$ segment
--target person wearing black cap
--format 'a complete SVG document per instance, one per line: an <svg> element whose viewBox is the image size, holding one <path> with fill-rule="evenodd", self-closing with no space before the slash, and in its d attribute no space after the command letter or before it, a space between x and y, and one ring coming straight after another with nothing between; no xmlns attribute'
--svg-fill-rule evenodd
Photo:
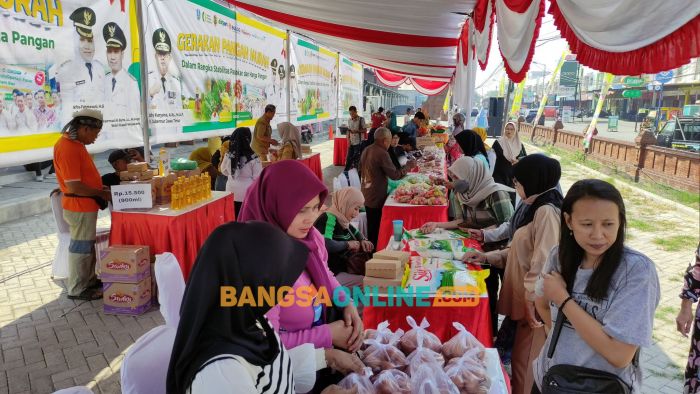
<svg viewBox="0 0 700 394"><path fill-rule="evenodd" d="M56 72L56 79L64 99L71 103L83 103L94 104L103 101L102 93L105 76L105 65L94 59L95 51L94 37L92 28L96 21L96 13L89 7L79 7L70 16L76 30L78 40L77 53L74 59L62 63Z"/></svg>
<svg viewBox="0 0 700 394"><path fill-rule="evenodd" d="M155 58L157 70L149 72L148 86L149 86L150 105L151 109L155 109L161 111L177 111L182 110L181 91L180 81L169 72L169 68L172 58L172 53L171 40L169 35L163 28L159 28L154 31L152 38L152 43L155 50Z"/></svg>
<svg viewBox="0 0 700 394"><path fill-rule="evenodd" d="M73 119L62 129L62 135L54 147L54 164L58 183L62 194L63 216L70 228L70 240L68 260L69 264L69 274L67 285L68 299L95 300L102 298L101 283L95 278L95 247L97 214L99 209L104 209L111 198L110 192L104 189L99 173L85 146L94 143L102 127L102 112L90 109L84 109L73 114Z"/></svg>
<svg viewBox="0 0 700 394"><path fill-rule="evenodd" d="M115 171L115 172L106 174L102 176L102 181L103 185L109 187L119 185L121 181L120 178L119 173L127 170L128 164L132 162L144 162L143 153L144 151L142 146L138 148L128 149L121 149L111 152L108 158L108 162L111 164Z"/></svg>
<svg viewBox="0 0 700 394"><path fill-rule="evenodd" d="M104 25L103 30L103 35L106 45L106 54L107 62L110 72L106 75L104 87L105 97L105 102L110 103L109 112L124 118L131 118L138 114L140 99L138 85L134 77L123 68L123 62L125 50L127 46L127 41L124 32L116 23L111 22Z"/></svg>

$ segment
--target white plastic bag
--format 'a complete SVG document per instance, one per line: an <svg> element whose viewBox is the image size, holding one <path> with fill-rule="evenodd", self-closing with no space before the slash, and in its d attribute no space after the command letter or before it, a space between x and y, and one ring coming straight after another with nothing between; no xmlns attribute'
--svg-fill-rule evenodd
<svg viewBox="0 0 700 394"><path fill-rule="evenodd" d="M413 390L413 394L460 394L460 392L453 382L441 368L438 368L436 364L429 363L418 366L411 376L411 383Z"/></svg>
<svg viewBox="0 0 700 394"><path fill-rule="evenodd" d="M400 349L407 355L415 351L418 346L418 338L419 336L423 338L423 346L437 352L441 351L442 344L439 338L435 335L426 330L430 325L424 317L420 325L418 325L412 316L407 316L406 321L412 328L401 337L399 344Z"/></svg>
<svg viewBox="0 0 700 394"><path fill-rule="evenodd" d="M351 389L355 386L357 389L357 394L374 394L374 388L370 380L370 376L372 376L372 372L369 368L365 368L362 374L354 373L349 374L338 383L338 386L344 389Z"/></svg>
<svg viewBox="0 0 700 394"><path fill-rule="evenodd" d="M460 357L472 349L478 349L474 354L482 363L485 356L485 348L461 323L453 322L453 327L458 330L458 333L448 341L443 344L442 348L442 352L447 360Z"/></svg>
<svg viewBox="0 0 700 394"><path fill-rule="evenodd" d="M407 366L406 356L396 347L392 343L385 344L373 339L365 340L365 342L369 347L364 351L362 359L363 363L370 368L375 374L385 370L396 369L401 369ZM391 339L390 342L395 343L395 339Z"/></svg>
<svg viewBox="0 0 700 394"><path fill-rule="evenodd" d="M486 368L483 363L479 360L477 354L479 349L475 348L466 353L461 357L450 360L445 368L445 372L458 389L462 392L473 394L487 394L491 386L491 381L488 375Z"/></svg>
<svg viewBox="0 0 700 394"><path fill-rule="evenodd" d="M378 375L374 381L374 388L377 394L412 394L410 377L405 373L395 369L383 371Z"/></svg>

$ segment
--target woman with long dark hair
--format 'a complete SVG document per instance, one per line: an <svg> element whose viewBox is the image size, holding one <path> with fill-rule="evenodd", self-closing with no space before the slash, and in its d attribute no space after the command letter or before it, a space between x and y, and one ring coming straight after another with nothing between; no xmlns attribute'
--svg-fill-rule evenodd
<svg viewBox="0 0 700 394"><path fill-rule="evenodd" d="M477 159L483 164L488 173L490 172L486 149L480 136L471 130L466 130L454 136L464 155L470 157ZM509 186L513 185L506 185Z"/></svg>
<svg viewBox="0 0 700 394"><path fill-rule="evenodd" d="M248 188L260 175L262 171L262 164L260 158L255 154L250 145L252 137L251 130L247 127L240 127L235 129L229 140L228 153L224 155L221 164L221 173L228 177L225 190L234 193L234 206L236 218L237 218Z"/></svg>
<svg viewBox="0 0 700 394"><path fill-rule="evenodd" d="M548 327L557 319L559 312L566 317L551 359L546 352L554 335L550 335L534 365L535 385L532 390L537 393L541 388L543 377L552 366L566 364L607 372L616 376L634 393L641 392L642 372L637 360L640 347L651 346L654 314L660 298L659 282L654 263L645 255L625 246L626 211L622 197L614 186L601 180L589 179L576 182L569 190L562 204L560 243L550 254L545 268L536 286L538 312Z"/></svg>
<svg viewBox="0 0 700 394"><path fill-rule="evenodd" d="M561 168L558 161L541 154L535 154L524 158L514 166L515 187L523 202L519 210L513 215L509 230L509 247L484 253L472 252L465 254L464 260L468 262L487 262L498 272L498 267L505 270L498 300L498 313L508 317L508 324L504 323L499 334L502 344L498 346L506 361L512 347L512 377L513 393L529 393L533 383L532 363L539 353L545 339L545 334L542 323L537 317L535 311L535 284L544 266L551 249L556 246L560 229L560 209L563 198L557 187L561 174Z"/></svg>
<svg viewBox="0 0 700 394"><path fill-rule="evenodd" d="M693 315L692 306L700 297L700 244L698 244L695 255L695 262L689 266L685 274L683 288L679 297L682 299L680 311L676 319L677 330L687 338L688 334L692 331L691 346L685 373L685 378L684 393L697 393L700 389L700 304Z"/></svg>

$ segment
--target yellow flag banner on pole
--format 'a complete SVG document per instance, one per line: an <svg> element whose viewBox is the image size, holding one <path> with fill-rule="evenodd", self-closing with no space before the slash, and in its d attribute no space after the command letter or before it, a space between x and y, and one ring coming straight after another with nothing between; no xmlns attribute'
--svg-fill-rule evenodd
<svg viewBox="0 0 700 394"><path fill-rule="evenodd" d="M540 101L540 105L536 116L533 124L537 125L546 105L548 96L551 91L554 87L556 78L560 71L565 60L567 55L570 53L569 50L564 50L558 63L552 74L550 81L546 88Z"/></svg>
<svg viewBox="0 0 700 394"><path fill-rule="evenodd" d="M499 97L503 97L505 94L506 81L505 76L502 76L499 83L499 87L498 94L499 92Z"/></svg>
<svg viewBox="0 0 700 394"><path fill-rule="evenodd" d="M521 106L524 90L527 79L528 78L524 78L517 86L514 93L514 97L512 105L510 112L509 117L517 119Z"/></svg>
<svg viewBox="0 0 700 394"><path fill-rule="evenodd" d="M448 116L448 120L450 115L449 110L449 106L450 100L452 96L453 85L451 84L450 83L448 90L442 109L444 113Z"/></svg>
<svg viewBox="0 0 700 394"><path fill-rule="evenodd" d="M615 76L607 72L604 76L603 83L593 117L590 124L587 129L585 139L583 144L585 149L588 149L593 135L593 132L596 128L598 119L603 107L608 92L612 84L614 77Z"/></svg>

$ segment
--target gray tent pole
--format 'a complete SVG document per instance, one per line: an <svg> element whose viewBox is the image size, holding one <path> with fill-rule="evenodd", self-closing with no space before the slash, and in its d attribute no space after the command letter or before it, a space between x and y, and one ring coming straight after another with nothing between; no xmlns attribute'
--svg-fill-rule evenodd
<svg viewBox="0 0 700 394"><path fill-rule="evenodd" d="M286 30L287 36L285 52L286 50L286 71L287 69L286 78L287 89L286 100L287 104L286 107L287 109L286 114L287 118L287 122L291 122L291 81L290 77L291 53L291 34L290 30Z"/></svg>
<svg viewBox="0 0 700 394"><path fill-rule="evenodd" d="M142 7L142 3L140 0L135 2L137 9L137 15L138 31L140 32L139 43L141 91L141 125L143 134L144 148L144 158L147 163L151 162L148 113L148 79L146 63L146 51L145 47L146 43L146 36L144 18L144 13Z"/></svg>

